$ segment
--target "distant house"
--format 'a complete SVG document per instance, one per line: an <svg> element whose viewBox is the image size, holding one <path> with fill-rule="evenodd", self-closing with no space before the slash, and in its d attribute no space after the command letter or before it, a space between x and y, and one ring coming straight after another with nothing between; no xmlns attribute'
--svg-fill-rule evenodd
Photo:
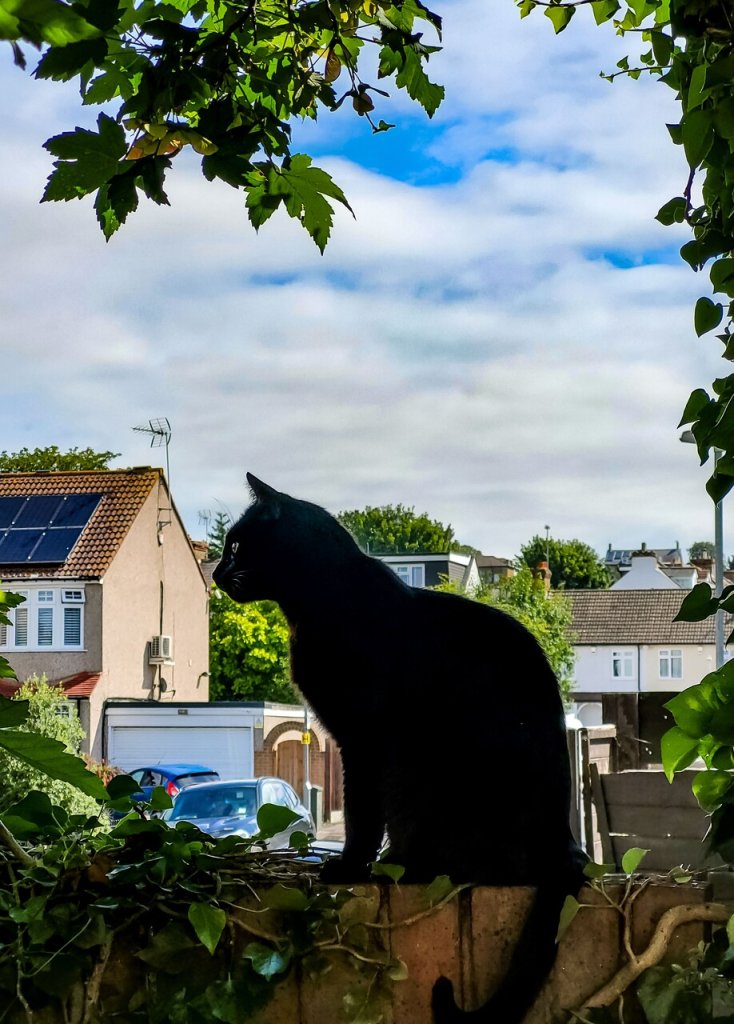
<svg viewBox="0 0 734 1024"><path fill-rule="evenodd" d="M643 543L640 549L612 549L610 544L605 556L605 563L615 581L611 586L615 589L670 589L671 584L685 590L690 589L700 582L713 582L713 560L704 558L685 562L677 541L675 547L670 549L658 548L649 548Z"/></svg>
<svg viewBox="0 0 734 1024"><path fill-rule="evenodd" d="M0 473L0 580L4 589L24 594L26 601L12 612L10 626L0 626L0 650L21 680L32 674L45 674L50 681L60 684L78 711L87 736L88 753L101 758L105 702L113 699L206 701L208 697L208 591L196 557L169 493L162 470L143 466L137 469L79 472ZM11 695L17 685L6 680L0 687L0 694Z"/></svg>
<svg viewBox="0 0 734 1024"><path fill-rule="evenodd" d="M673 622L686 595L679 587L668 589L622 589L569 591L566 595L572 606L572 630L576 655L574 675L574 696L577 714L586 725L601 724L604 696L612 694L660 694L669 696L699 682L703 676L715 668L715 638L713 617L700 622ZM729 633L733 624L727 623Z"/></svg>
<svg viewBox="0 0 734 1024"><path fill-rule="evenodd" d="M402 555L389 554L373 556L386 563L407 585L422 588L435 586L446 580L470 592L475 591L481 582L475 556L456 552L449 552L444 554L428 554L414 553Z"/></svg>
<svg viewBox="0 0 734 1024"><path fill-rule="evenodd" d="M505 578L514 576L516 571L514 563L511 559L489 555L479 554L475 557L481 583L494 584Z"/></svg>

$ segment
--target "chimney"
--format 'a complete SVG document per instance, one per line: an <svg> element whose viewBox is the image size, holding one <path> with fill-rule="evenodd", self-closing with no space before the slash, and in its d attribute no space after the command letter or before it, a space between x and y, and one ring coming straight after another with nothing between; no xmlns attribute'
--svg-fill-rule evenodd
<svg viewBox="0 0 734 1024"><path fill-rule="evenodd" d="M551 572L547 561L543 560L543 561L538 562L533 574L534 578L538 579L543 581L546 593L550 592L551 584Z"/></svg>

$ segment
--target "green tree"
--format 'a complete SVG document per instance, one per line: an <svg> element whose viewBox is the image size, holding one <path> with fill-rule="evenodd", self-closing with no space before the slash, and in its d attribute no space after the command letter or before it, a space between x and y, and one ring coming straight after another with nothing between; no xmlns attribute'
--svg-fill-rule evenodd
<svg viewBox="0 0 734 1024"><path fill-rule="evenodd" d="M257 230L280 206L302 223L322 251L331 231L334 199L349 208L341 189L307 155L290 152L290 121L294 118L316 119L320 110L334 111L347 101L376 133L393 126L374 118L375 98L389 95L362 77L363 48L377 49L376 58L366 60L371 74L393 81L432 116L443 98L443 89L429 81L424 65L436 47L426 44L424 29L431 26L440 37L441 20L417 0L264 0L246 4L233 0L145 0L27 2L15 0L0 7L0 38L10 40L17 65L25 67L23 41L43 49L34 74L37 78L79 82L83 105L104 106L95 131L81 128L50 138L44 147L57 159L42 200L68 200L96 193L95 210L102 230L108 239L137 207L139 191L157 204L168 204L163 181L177 154L186 147L200 156L204 176L244 190L250 222Z"/></svg>
<svg viewBox="0 0 734 1024"><path fill-rule="evenodd" d="M576 539L569 540L547 539L536 534L529 542L522 546L519 561L534 570L540 562L545 561L548 554L551 574L551 584L553 588L578 589L600 589L609 587L612 581L610 573L598 555L588 544Z"/></svg>
<svg viewBox="0 0 734 1024"><path fill-rule="evenodd" d="M264 601L241 605L219 591L214 590L211 597L210 610L210 700L264 700L288 703L301 703L301 697L291 681L289 663L289 629L282 613L276 603Z"/></svg>
<svg viewBox="0 0 734 1024"><path fill-rule="evenodd" d="M212 524L207 533L208 549L208 556L210 559L217 558L221 558L227 533L232 525L232 520L229 514L219 510L215 515Z"/></svg>
<svg viewBox="0 0 734 1024"><path fill-rule="evenodd" d="M45 677L30 676L13 695L13 701L28 701L28 715L17 731L45 737L61 742L68 754L78 755L85 734L76 714L68 714L68 704L62 688L48 684ZM5 751L0 743L0 776L3 780L0 789L0 812L18 801L32 790L39 790L68 812L96 816L100 810L96 800L84 794L76 786L48 776L45 772L20 761Z"/></svg>
<svg viewBox="0 0 734 1024"><path fill-rule="evenodd" d="M105 470L109 468L109 462L121 454L109 451L99 452L88 447L83 449L72 448L62 453L56 445L32 449L24 448L17 452L0 451L0 472L72 471L81 470Z"/></svg>
<svg viewBox="0 0 734 1024"><path fill-rule="evenodd" d="M715 554L715 546L713 542L705 541L697 541L692 543L689 549L689 560L708 559L713 559Z"/></svg>
<svg viewBox="0 0 734 1024"><path fill-rule="evenodd" d="M399 504L376 507L367 506L364 510L341 511L335 518L349 531L364 550L378 554L402 554L415 552L428 553L443 553L463 547L455 543L453 528L430 518L426 513L416 514L414 508Z"/></svg>

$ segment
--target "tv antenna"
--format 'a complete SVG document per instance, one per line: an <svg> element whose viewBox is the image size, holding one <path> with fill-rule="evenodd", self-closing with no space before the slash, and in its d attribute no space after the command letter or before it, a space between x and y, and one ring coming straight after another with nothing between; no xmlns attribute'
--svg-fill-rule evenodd
<svg viewBox="0 0 734 1024"><path fill-rule="evenodd" d="M147 434L151 436L150 447L157 448L165 446L166 470L166 479L169 496L169 506L166 510L169 514L169 519L165 521L159 520L159 528L171 522L170 491L170 477L169 446L172 434L172 429L168 418L163 417L148 420L148 425L132 427L133 431ZM165 510L159 509L159 513Z"/></svg>

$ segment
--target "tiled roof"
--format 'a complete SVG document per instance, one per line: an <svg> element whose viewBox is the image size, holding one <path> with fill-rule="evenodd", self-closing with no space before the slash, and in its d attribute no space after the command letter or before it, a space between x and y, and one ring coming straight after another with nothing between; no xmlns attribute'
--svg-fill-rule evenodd
<svg viewBox="0 0 734 1024"><path fill-rule="evenodd" d="M475 556L478 568L507 567L512 567L513 563L512 559L505 557L499 557L491 555L480 554Z"/></svg>
<svg viewBox="0 0 734 1024"><path fill-rule="evenodd" d="M641 644L715 644L714 619L710 617L700 622L672 622L687 591L650 589L646 590L586 590L568 591L565 596L571 601L573 612L572 630L575 644L613 644L618 643ZM734 619L727 615L725 623L726 636L734 627Z"/></svg>
<svg viewBox="0 0 734 1024"><path fill-rule="evenodd" d="M67 697L88 697L94 689L100 678L100 673L81 672L72 676L57 680L49 680L47 685L59 686L63 688ZM21 685L20 681L9 679L0 679L0 695L11 699Z"/></svg>
<svg viewBox="0 0 734 1024"><path fill-rule="evenodd" d="M163 477L161 469L148 467L124 470L21 473L0 473L0 497L88 493L100 493L102 498L67 560L62 565L44 566L0 565L0 578L4 581L41 575L45 578L98 578L104 575L149 494Z"/></svg>

